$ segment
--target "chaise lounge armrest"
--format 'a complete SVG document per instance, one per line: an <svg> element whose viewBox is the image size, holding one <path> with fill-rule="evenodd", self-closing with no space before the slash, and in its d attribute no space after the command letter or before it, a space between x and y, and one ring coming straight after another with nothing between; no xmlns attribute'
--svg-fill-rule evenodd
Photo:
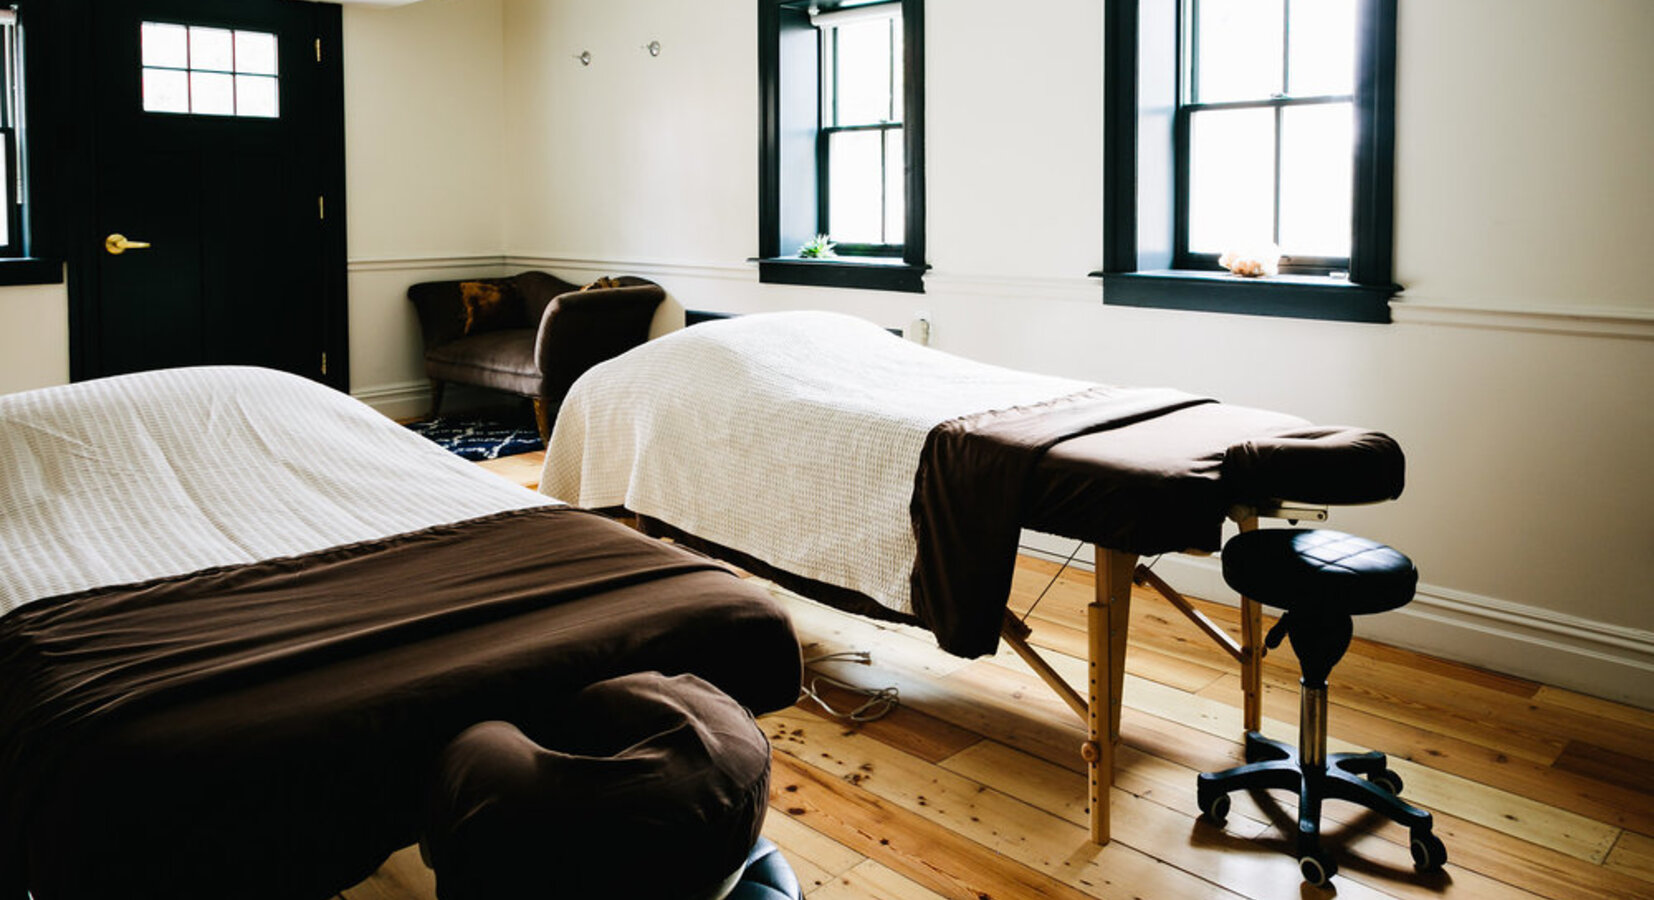
<svg viewBox="0 0 1654 900"><path fill-rule="evenodd" d="M646 341L656 309L665 298L665 292L660 286L642 279L625 277L616 280L619 286L564 292L553 298L539 322L535 348L535 358L548 385L560 386L559 398L588 368L619 355Z"/></svg>
<svg viewBox="0 0 1654 900"><path fill-rule="evenodd" d="M576 379L590 367L647 341L655 310L666 296L662 287L634 276L600 280L585 289L544 272L531 271L508 277L417 283L406 291L420 322L426 371L432 382L432 414L439 412L445 383L456 382L510 392L533 399L542 438L549 432L551 413ZM467 334L468 301L473 322Z"/></svg>

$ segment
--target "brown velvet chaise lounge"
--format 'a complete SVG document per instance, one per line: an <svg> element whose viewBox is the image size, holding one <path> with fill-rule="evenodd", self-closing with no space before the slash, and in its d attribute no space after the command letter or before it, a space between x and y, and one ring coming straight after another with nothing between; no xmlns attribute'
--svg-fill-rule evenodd
<svg viewBox="0 0 1654 900"><path fill-rule="evenodd" d="M543 272L529 271L511 277L418 283L406 293L417 309L423 338L425 367L432 384L432 415L439 413L446 383L455 382L508 392L532 399L541 440L548 437L557 406L575 380L588 368L647 341L654 312L666 295L660 286L638 277L603 278L583 288Z"/></svg>

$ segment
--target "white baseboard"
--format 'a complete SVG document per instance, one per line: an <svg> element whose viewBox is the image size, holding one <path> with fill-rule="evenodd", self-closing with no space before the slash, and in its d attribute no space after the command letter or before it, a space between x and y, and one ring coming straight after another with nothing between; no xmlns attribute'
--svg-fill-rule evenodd
<svg viewBox="0 0 1654 900"><path fill-rule="evenodd" d="M1608 699L1654 710L1654 633L1422 583L1412 603L1385 615L1356 617L1356 631L1361 637ZM1154 570L1183 594L1237 606L1240 598L1223 582L1218 557L1166 555L1157 562ZM1061 563L1074 550L1074 541L1025 531L1022 552ZM1071 563L1088 571L1092 569L1093 549L1087 544Z"/></svg>
<svg viewBox="0 0 1654 900"><path fill-rule="evenodd" d="M418 381L365 388L352 391L352 396L392 419L407 419L426 414L430 405L430 387L427 381Z"/></svg>

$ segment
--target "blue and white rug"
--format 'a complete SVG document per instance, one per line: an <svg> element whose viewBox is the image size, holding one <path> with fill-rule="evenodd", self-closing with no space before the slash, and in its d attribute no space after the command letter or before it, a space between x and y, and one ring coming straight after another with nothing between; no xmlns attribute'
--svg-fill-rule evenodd
<svg viewBox="0 0 1654 900"><path fill-rule="evenodd" d="M473 461L493 459L545 449L531 420L527 423L480 418L443 416L433 419L411 423L405 426L462 458Z"/></svg>

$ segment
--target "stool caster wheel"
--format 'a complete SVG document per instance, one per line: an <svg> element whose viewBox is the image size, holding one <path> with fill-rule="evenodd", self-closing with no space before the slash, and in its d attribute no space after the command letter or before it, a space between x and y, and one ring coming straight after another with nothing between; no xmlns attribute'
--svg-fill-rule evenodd
<svg viewBox="0 0 1654 900"><path fill-rule="evenodd" d="M1435 871L1441 869L1447 860L1447 855L1444 843L1431 832L1418 832L1411 836L1411 852L1416 870L1422 871Z"/></svg>
<svg viewBox="0 0 1654 900"><path fill-rule="evenodd" d="M1336 873L1338 868L1336 862L1329 856L1319 851L1313 854L1302 856L1299 861L1300 869L1304 882L1314 887L1325 887Z"/></svg>
<svg viewBox="0 0 1654 900"><path fill-rule="evenodd" d="M1404 787L1404 783L1398 774L1392 770L1386 768L1372 773L1367 777L1370 783L1385 790L1395 796L1399 797Z"/></svg>
<svg viewBox="0 0 1654 900"><path fill-rule="evenodd" d="M1227 793L1208 798L1200 798L1199 803L1203 817L1210 823L1221 825L1225 820L1231 808L1231 799Z"/></svg>

